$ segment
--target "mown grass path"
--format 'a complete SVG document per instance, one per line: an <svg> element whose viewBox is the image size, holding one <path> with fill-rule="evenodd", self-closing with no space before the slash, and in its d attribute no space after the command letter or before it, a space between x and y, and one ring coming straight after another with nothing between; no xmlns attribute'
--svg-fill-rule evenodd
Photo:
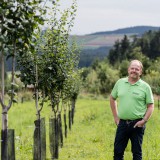
<svg viewBox="0 0 160 160"><path fill-rule="evenodd" d="M113 145L116 128L116 126L114 123L112 115L110 108L108 99L78 98L76 105L74 123L70 132L68 129L68 137L64 139L64 144L63 148L60 148L59 155L59 160L112 160L113 154ZM16 160L32 160L33 135L34 127L34 120L36 119L35 112L36 114L34 102L26 102L26 103L14 105L9 112L9 128L15 128L16 156ZM144 138L143 149L143 160L160 160L160 111L156 107L152 117L147 124ZM51 109L47 106L45 106L42 111L42 117L46 117L47 143L47 160L51 159L49 151L49 141L48 130L49 122L48 124ZM132 156L130 150L130 143L127 147L125 154L125 160L132 160Z"/></svg>
<svg viewBox="0 0 160 160"><path fill-rule="evenodd" d="M62 149L60 153L60 160L68 159L75 160L82 160L80 159L89 160L98 160L107 159L109 160L112 156L113 144L115 125L114 125L110 109L107 100L99 100L79 99L77 102L75 117L75 124L74 124L71 132L68 136L65 146Z"/></svg>

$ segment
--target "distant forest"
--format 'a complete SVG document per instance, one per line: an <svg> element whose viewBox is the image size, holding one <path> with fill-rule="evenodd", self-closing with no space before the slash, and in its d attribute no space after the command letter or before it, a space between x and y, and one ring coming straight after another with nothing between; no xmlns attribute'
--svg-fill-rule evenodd
<svg viewBox="0 0 160 160"><path fill-rule="evenodd" d="M83 49L80 54L80 58L79 65L80 68L84 67L88 67L91 66L91 65L96 59L101 60L105 58L108 54L110 50L112 47L100 47L96 49Z"/></svg>
<svg viewBox="0 0 160 160"><path fill-rule="evenodd" d="M112 49L116 47L114 46L118 43L116 41L115 44L111 46L101 46L98 48L82 48L80 52L80 57L79 66L80 68L85 67L89 67L96 59L101 60L108 56L111 50L112 53L114 51L110 49ZM152 31L159 31L160 27L144 26L134 26L136 27L131 27L120 29L113 31L99 32L88 35L85 36L89 37L90 35L94 36L93 35L101 36L99 35L110 35L112 34L117 35L121 34L125 36L126 35L127 35L129 40L132 39L133 41L135 37L138 38L144 37L142 36L144 35L145 37L145 34L147 31L149 35L151 32ZM157 53L156 48L152 48L152 52L151 53L147 51L147 54L153 54L154 57L155 55L156 57ZM11 69L11 61L9 60L5 63L7 63L7 68L6 68L9 72ZM146 40L139 42L143 46L148 44L146 43L150 43ZM152 41L149 47L155 46L154 45ZM160 46L160 43L156 46L156 47ZM151 57L152 57L152 55L147 55ZM145 50L148 50L146 47L145 48ZM76 41L80 41L79 39ZM115 58L117 58L116 56L115 54ZM112 56L111 60L113 58ZM145 53L144 49L143 50ZM87 41L86 43L88 43ZM153 37L153 34L152 35ZM157 35L158 37L158 34Z"/></svg>
<svg viewBox="0 0 160 160"><path fill-rule="evenodd" d="M108 58L111 64L116 64L114 63L120 62L120 63L124 60L129 60L134 58L143 59L143 60L148 58L148 60L154 60L160 57L160 30L158 31L151 31L151 30L143 34L141 38L135 36L132 41L131 43L126 35L125 35L123 39L120 41L116 41L114 45L110 51L109 52Z"/></svg>
<svg viewBox="0 0 160 160"><path fill-rule="evenodd" d="M145 37L145 33L147 33L148 31L149 35L151 31L155 31L155 32L160 30L160 27L144 26L134 26L136 27L131 27L115 30L113 31L99 32L91 34L90 35L109 35L121 34L125 36L127 35L128 41L135 41L135 37L138 38L144 37L142 36L144 35ZM85 48L81 50L80 57L79 67L81 68L84 67L88 67L97 59L101 60L107 57L110 52L110 51L114 46L102 46L98 48L85 49ZM149 43L145 41L147 40L143 40L146 42L140 42L143 43ZM115 58L116 60L117 56L115 53ZM115 42L115 46L117 43L118 42ZM142 46L145 45L147 44L142 44ZM88 34L87 36L89 36ZM154 50L153 48L152 50ZM152 54L151 52L150 54ZM155 52L154 54L156 54ZM152 47L152 44L151 45Z"/></svg>

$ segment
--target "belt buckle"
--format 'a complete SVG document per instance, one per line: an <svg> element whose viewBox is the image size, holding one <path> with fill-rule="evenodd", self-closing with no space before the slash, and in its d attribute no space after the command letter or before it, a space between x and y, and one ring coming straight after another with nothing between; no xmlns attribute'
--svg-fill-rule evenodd
<svg viewBox="0 0 160 160"><path fill-rule="evenodd" d="M126 120L126 123L129 124L132 122L130 120Z"/></svg>

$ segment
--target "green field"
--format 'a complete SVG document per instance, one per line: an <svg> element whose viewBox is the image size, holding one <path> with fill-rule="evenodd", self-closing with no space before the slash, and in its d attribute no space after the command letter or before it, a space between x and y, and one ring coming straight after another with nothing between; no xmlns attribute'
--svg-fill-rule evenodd
<svg viewBox="0 0 160 160"><path fill-rule="evenodd" d="M68 137L64 141L64 145L59 151L59 160L112 160L113 154L113 144L116 127L114 123L110 108L108 99L98 98L97 99L87 97L89 98L79 98L76 105L74 124L73 125L71 131L68 131ZM32 158L33 135L34 129L34 120L36 119L35 112L34 102L27 102L14 105L9 112L9 128L15 128L16 156L16 160L31 160ZM160 160L160 151L159 153L160 145L160 124L160 115L159 117L160 110L158 110L156 105L156 107L152 117L148 123L145 133L143 147L143 160ZM42 117L46 117L47 141L47 159L50 159L49 147L48 124L49 126L48 120L51 115L50 109L47 105L42 111ZM125 160L131 160L132 156L130 150L130 143L127 147L125 154Z"/></svg>
<svg viewBox="0 0 160 160"><path fill-rule="evenodd" d="M84 49L93 49L105 46L110 46L110 47L114 45L115 41L123 39L124 35L125 34L104 34L100 35L88 35L76 36L76 40L77 44L83 48ZM129 38L131 34L127 34L128 36ZM73 37L75 38L74 36L72 37L71 35L71 41Z"/></svg>

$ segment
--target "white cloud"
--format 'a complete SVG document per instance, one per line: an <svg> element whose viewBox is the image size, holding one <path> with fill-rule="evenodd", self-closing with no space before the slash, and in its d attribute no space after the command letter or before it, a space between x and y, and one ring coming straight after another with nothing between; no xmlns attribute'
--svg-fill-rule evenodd
<svg viewBox="0 0 160 160"><path fill-rule="evenodd" d="M77 14L74 27L73 26L71 34L87 34L99 31L103 31L112 30L125 27L140 25L145 25L160 26L160 20L159 22L160 16L159 11L160 1L158 0L77 0L78 7ZM61 0L60 2L63 8L70 6L72 2L72 0Z"/></svg>

